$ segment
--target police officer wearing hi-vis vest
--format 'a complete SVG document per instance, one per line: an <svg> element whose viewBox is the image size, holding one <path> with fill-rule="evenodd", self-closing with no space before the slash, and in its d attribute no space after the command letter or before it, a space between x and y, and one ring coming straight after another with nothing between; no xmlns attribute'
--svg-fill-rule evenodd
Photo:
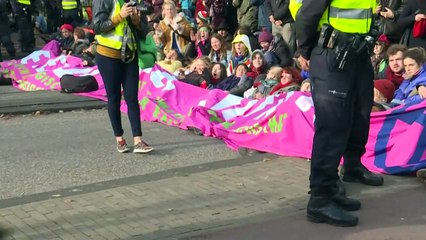
<svg viewBox="0 0 426 240"><path fill-rule="evenodd" d="M383 184L383 178L379 175L374 174L364 167L361 161L361 157L364 153L369 131L370 113L373 102L373 80L374 74L369 57L374 47L378 32L373 29L373 12L376 6L376 0L302 0L296 0L296 4L292 5L292 13L296 12L296 37L298 43L299 61L302 67L310 72L312 87L312 94L315 110L315 130L311 160L310 189L310 197L307 208L307 218L313 222L324 222L338 226L355 226L358 222L358 218L348 212L358 210L361 206L360 201L348 198L338 191L337 183L339 179L338 170L340 159L344 158L342 180L348 182L359 182L367 185L378 186Z"/></svg>
<svg viewBox="0 0 426 240"><path fill-rule="evenodd" d="M32 16L34 13L34 9L32 5L32 0L11 0L10 3L15 14L15 21L18 27L20 35L21 52L32 52L35 46L35 41L32 22Z"/></svg>
<svg viewBox="0 0 426 240"><path fill-rule="evenodd" d="M74 26L75 27L79 25L81 23L82 19L82 6L80 0L62 0L61 4L62 6L62 16L63 24L70 24Z"/></svg>

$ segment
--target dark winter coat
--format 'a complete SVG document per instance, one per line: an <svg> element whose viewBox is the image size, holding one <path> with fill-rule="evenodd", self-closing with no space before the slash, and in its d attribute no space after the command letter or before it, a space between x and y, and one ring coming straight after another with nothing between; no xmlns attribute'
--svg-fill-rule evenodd
<svg viewBox="0 0 426 240"><path fill-rule="evenodd" d="M403 30L396 22L400 15L403 9L407 3L407 0L382 0L383 8L386 7L392 10L394 17L395 18L391 19L384 18L380 16L376 16L376 20L375 24L379 27L379 31L387 36L390 41L393 42L398 42L402 35L403 31Z"/></svg>
<svg viewBox="0 0 426 240"><path fill-rule="evenodd" d="M426 2L420 2L425 0L407 0L407 4L402 11L397 21L397 23L404 29L409 32L403 34L407 37L406 41L402 40L402 43L408 45L406 46L410 48L415 47L422 47L426 50L426 37L424 36L420 38L415 38L412 33L413 28L415 20L415 16L419 13L426 14ZM405 38L405 36L402 37Z"/></svg>
<svg viewBox="0 0 426 240"><path fill-rule="evenodd" d="M283 24L287 23L294 22L289 9L289 1L291 0L266 0L265 3L266 10L269 18L270 14L271 15L273 16L275 20L280 20L284 23Z"/></svg>

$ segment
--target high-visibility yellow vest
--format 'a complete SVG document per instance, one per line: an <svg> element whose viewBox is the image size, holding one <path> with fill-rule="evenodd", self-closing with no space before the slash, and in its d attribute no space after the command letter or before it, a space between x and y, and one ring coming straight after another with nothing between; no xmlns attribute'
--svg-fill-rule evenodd
<svg viewBox="0 0 426 240"><path fill-rule="evenodd" d="M77 7L77 1L75 0L62 0L62 9L66 10L70 10L78 8Z"/></svg>
<svg viewBox="0 0 426 240"><path fill-rule="evenodd" d="M320 29L322 25L326 23L330 24L333 28L342 32L348 33L352 33L365 34L369 32L373 19L373 12L377 5L376 0L333 0L330 5L323 14L320 20L319 24L318 29ZM303 3L303 0L291 0L289 7L291 13L296 21L296 16L299 10Z"/></svg>
<svg viewBox="0 0 426 240"><path fill-rule="evenodd" d="M319 28L325 23L329 23L333 28L342 32L348 33L352 33L365 34L370 32L371 26L373 19L373 12L377 4L375 0L333 0L329 8L325 12L322 17L320 21Z"/></svg>
<svg viewBox="0 0 426 240"><path fill-rule="evenodd" d="M121 50L125 32L126 28L128 28L128 34L129 32L127 43L128 47L132 50L136 49L136 42L132 32L131 32L129 27L128 26L127 21L122 21L112 30L110 32L101 34L95 35L95 39L96 39L98 44L114 49L119 50ZM121 8L119 2L118 4L118 0L114 0L114 9L111 14L110 17L114 16L120 13Z"/></svg>
<svg viewBox="0 0 426 240"><path fill-rule="evenodd" d="M31 1L29 0L18 0L18 3L25 5L31 5Z"/></svg>
<svg viewBox="0 0 426 240"><path fill-rule="evenodd" d="M299 9L301 8L303 0L290 0L289 5L289 9L292 16L294 20L296 20L296 16Z"/></svg>

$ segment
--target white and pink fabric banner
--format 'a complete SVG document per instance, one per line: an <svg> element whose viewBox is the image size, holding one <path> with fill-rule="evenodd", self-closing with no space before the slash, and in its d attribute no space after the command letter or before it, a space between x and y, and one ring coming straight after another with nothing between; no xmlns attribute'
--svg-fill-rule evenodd
<svg viewBox="0 0 426 240"><path fill-rule="evenodd" d="M141 119L146 121L159 122L171 126L182 128L194 127L200 129L205 136L211 136L221 139L232 149L244 147L286 156L309 158L311 153L314 128L314 109L310 95L298 92L269 97L259 100L250 100L234 96L220 90L205 90L176 80L174 76L157 66L153 68L141 70L140 77L139 97L141 110ZM400 174L411 173L420 168L426 168L426 100L417 104L401 106L384 112L372 113L370 133L366 152L363 157L363 163L372 171L390 174ZM14 80L14 86L24 91L45 90L60 90L59 78L64 74L85 75L93 75L97 80L100 88L96 91L77 95L89 96L106 101L105 89L97 67L83 68L80 59L69 56L52 56L51 52L42 50L34 52L21 60L16 60L0 63L1 67L8 72L9 76ZM127 107L123 100L121 107L122 112L127 112Z"/></svg>

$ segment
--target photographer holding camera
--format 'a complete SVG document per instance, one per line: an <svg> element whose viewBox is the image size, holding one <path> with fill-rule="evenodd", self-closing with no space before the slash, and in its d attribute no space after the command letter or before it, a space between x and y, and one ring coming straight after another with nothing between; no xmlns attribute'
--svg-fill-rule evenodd
<svg viewBox="0 0 426 240"><path fill-rule="evenodd" d="M378 34L377 30L372 32L373 12L376 7L376 0L304 0L296 16L296 36L300 55L298 59L303 69L310 71L310 77L312 85L312 95L315 108L315 130L311 160L310 188L311 194L307 208L307 216L310 221L319 223L323 222L338 226L354 226L358 224L358 218L347 211L358 211L362 205L359 200L347 198L339 189L339 180L338 169L342 156L344 160L342 180L348 182L358 182L368 185L377 186L383 184L383 178L371 172L362 165L361 157L364 153L369 131L370 113L373 102L373 82L374 72L369 58Z"/></svg>
<svg viewBox="0 0 426 240"><path fill-rule="evenodd" d="M124 132L122 127L120 107L121 99L121 89L123 89L124 98L128 108L128 115L132 131L134 143L133 153L147 153L154 149L142 140L142 135L139 104L138 99L139 68L138 65L138 40L145 38L149 30L145 12L137 9L139 5L132 2L123 3L123 0L93 0L93 21L97 44L96 62L104 83L107 94L108 102L108 112L110 120L117 143L117 151L121 153L131 151L123 137Z"/></svg>

